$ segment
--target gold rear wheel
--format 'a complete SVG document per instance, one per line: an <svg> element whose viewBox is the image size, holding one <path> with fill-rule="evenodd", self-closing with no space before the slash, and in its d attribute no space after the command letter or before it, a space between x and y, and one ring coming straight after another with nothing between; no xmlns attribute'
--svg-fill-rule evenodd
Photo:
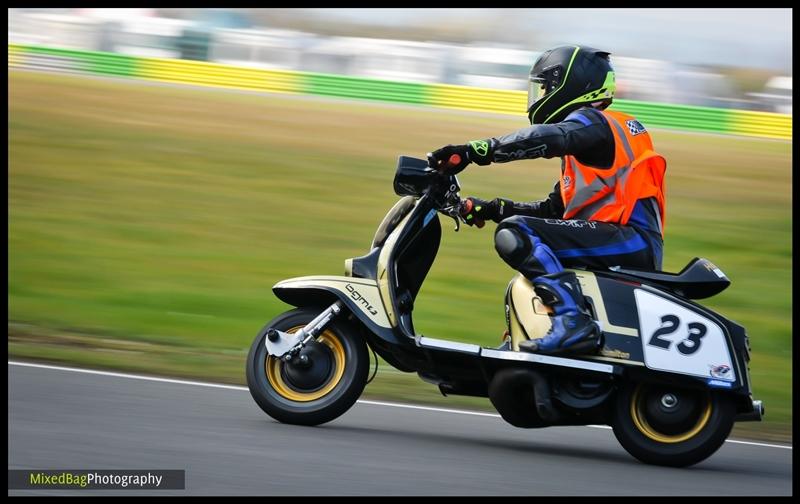
<svg viewBox="0 0 800 504"><path fill-rule="evenodd" d="M630 414L636 428L643 434L651 440L662 443L678 443L691 439L696 435L707 425L712 413L712 406L710 394L706 391L672 391L662 387L655 387L639 384L632 395L630 407Z"/></svg>
<svg viewBox="0 0 800 504"><path fill-rule="evenodd" d="M732 395L721 391L702 388L692 388L666 384L628 382L621 385L614 398L613 415L611 421L614 433L621 445L633 456L646 463L676 467L683 467L698 463L711 455L722 445L732 429L736 413L736 406Z"/></svg>

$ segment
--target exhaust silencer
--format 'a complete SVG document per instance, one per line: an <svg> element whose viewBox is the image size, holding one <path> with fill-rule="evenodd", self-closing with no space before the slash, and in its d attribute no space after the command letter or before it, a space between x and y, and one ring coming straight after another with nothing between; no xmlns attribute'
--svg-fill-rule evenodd
<svg viewBox="0 0 800 504"><path fill-rule="evenodd" d="M765 409L761 400L752 400L753 411L744 413L741 413L736 416L735 421L739 422L750 421L762 421L763 417L765 413Z"/></svg>
<svg viewBox="0 0 800 504"><path fill-rule="evenodd" d="M552 404L549 384L547 378L540 373L533 370L508 368L497 372L490 383L488 392L490 400L505 421L517 427L528 428L552 425L560 419L560 414Z"/></svg>

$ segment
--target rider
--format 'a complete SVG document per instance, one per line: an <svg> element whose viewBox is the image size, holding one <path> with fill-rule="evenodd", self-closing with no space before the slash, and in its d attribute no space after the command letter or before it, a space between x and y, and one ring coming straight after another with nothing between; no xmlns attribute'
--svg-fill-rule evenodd
<svg viewBox="0 0 800 504"><path fill-rule="evenodd" d="M503 260L530 280L542 301L553 309L552 328L543 338L522 341L520 350L550 354L592 352L601 344L600 328L590 315L576 275L563 267L585 267L601 269L617 266L651 270L661 270L665 206L664 185L665 159L654 151L649 133L630 115L605 109L611 104L615 91L615 75L607 52L582 46L560 46L544 52L531 67L527 114L532 125L503 136L443 147L428 154L430 165L446 173L458 173L471 163L482 165L525 159L562 157L561 175L547 199L531 202L515 202L501 197L488 201L473 197L464 200L462 213L468 224L482 226L487 219L499 223L495 233L495 248Z"/></svg>

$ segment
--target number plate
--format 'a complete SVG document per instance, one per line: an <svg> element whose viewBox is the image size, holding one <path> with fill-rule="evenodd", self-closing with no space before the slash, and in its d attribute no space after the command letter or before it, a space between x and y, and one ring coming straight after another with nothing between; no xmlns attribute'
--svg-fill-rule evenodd
<svg viewBox="0 0 800 504"><path fill-rule="evenodd" d="M648 368L728 381L735 381L735 375L726 339L721 327L714 321L667 299L642 289L634 289L645 363Z"/></svg>

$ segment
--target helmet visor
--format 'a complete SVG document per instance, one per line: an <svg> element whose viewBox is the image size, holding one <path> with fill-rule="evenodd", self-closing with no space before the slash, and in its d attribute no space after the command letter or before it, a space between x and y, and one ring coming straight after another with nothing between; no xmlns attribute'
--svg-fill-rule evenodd
<svg viewBox="0 0 800 504"><path fill-rule="evenodd" d="M541 99L547 92L547 80L539 77L531 77L529 81L528 94L528 111L532 107L534 103Z"/></svg>

